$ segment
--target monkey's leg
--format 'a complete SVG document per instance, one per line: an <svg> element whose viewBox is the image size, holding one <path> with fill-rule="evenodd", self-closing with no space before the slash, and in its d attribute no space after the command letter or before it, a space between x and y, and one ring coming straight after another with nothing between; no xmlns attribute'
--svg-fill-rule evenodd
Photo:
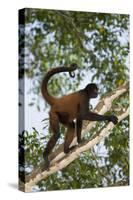
<svg viewBox="0 0 133 200"><path fill-rule="evenodd" d="M50 115L50 127L52 131L53 134L48 142L43 154L43 155L45 162L45 169L48 169L50 164L49 159L48 157L55 145L60 135L59 130L59 123L58 116L54 113L51 112Z"/></svg>
<svg viewBox="0 0 133 200"><path fill-rule="evenodd" d="M76 128L77 140L78 144L81 143L81 136L82 124L82 120L77 119L76 122Z"/></svg>
<svg viewBox="0 0 133 200"><path fill-rule="evenodd" d="M70 147L69 147L74 137L75 129L75 124L76 123L73 122L69 123L67 127L68 127L65 139L64 146L64 153L67 153L75 147L77 145Z"/></svg>

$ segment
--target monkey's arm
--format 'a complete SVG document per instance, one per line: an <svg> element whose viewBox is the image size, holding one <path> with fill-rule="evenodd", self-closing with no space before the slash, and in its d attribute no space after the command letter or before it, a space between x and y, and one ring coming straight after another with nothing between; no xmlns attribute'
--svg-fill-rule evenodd
<svg viewBox="0 0 133 200"><path fill-rule="evenodd" d="M89 110L89 112L84 114L83 116L82 114L82 120L97 121L106 121L106 120L110 122L110 121L114 123L115 124L119 123L118 122L118 118L114 115L100 115L96 113L90 112Z"/></svg>

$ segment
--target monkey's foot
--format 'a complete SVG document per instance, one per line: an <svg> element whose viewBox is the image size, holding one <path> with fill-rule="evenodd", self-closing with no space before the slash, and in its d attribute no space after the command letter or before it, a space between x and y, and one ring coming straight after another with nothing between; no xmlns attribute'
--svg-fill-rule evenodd
<svg viewBox="0 0 133 200"><path fill-rule="evenodd" d="M44 166L44 170L49 171L49 164L45 163Z"/></svg>
<svg viewBox="0 0 133 200"><path fill-rule="evenodd" d="M78 142L78 146L79 145L84 142L85 142L85 138L83 138L77 141Z"/></svg>
<svg viewBox="0 0 133 200"><path fill-rule="evenodd" d="M64 153L67 154L74 149L76 149L74 148L78 145L73 145L73 146L68 148L64 148Z"/></svg>
<svg viewBox="0 0 133 200"><path fill-rule="evenodd" d="M50 162L47 156L45 159L44 157L44 163L45 161L44 166L44 170L48 170L47 171L49 170Z"/></svg>
<svg viewBox="0 0 133 200"><path fill-rule="evenodd" d="M70 151L74 150L77 146L78 145L74 145L68 149L70 149Z"/></svg>

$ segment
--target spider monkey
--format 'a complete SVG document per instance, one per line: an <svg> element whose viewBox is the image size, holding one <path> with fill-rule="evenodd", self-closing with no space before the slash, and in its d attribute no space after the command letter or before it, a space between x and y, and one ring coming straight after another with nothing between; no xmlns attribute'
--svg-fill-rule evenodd
<svg viewBox="0 0 133 200"><path fill-rule="evenodd" d="M43 155L45 163L45 169L48 170L50 165L49 156L57 141L60 136L59 123L63 124L67 129L64 145L64 153L67 153L75 147L76 146L70 147L69 147L74 137L75 129L76 131L77 140L78 144L81 143L82 120L99 121L107 120L108 122L112 122L117 125L118 119L116 116L112 115L100 115L89 111L89 102L91 98L96 98L98 95L98 88L96 84L92 83L88 84L85 88L73 93L57 98L54 97L49 94L47 87L48 82L51 76L58 73L63 72L69 72L70 77L74 77L76 75L72 72L77 69L78 65L74 63L67 67L60 67L54 68L47 72L42 82L41 88L41 92L44 99L50 104L51 108L49 114L50 127L53 133L43 153ZM75 118L76 122L74 120Z"/></svg>

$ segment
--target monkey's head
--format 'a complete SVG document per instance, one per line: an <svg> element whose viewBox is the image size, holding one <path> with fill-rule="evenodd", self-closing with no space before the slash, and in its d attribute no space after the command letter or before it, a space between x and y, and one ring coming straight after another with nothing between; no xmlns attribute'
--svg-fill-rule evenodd
<svg viewBox="0 0 133 200"><path fill-rule="evenodd" d="M87 94L89 98L96 98L98 95L98 88L96 84L92 83L90 84L89 84L85 87L85 91Z"/></svg>

